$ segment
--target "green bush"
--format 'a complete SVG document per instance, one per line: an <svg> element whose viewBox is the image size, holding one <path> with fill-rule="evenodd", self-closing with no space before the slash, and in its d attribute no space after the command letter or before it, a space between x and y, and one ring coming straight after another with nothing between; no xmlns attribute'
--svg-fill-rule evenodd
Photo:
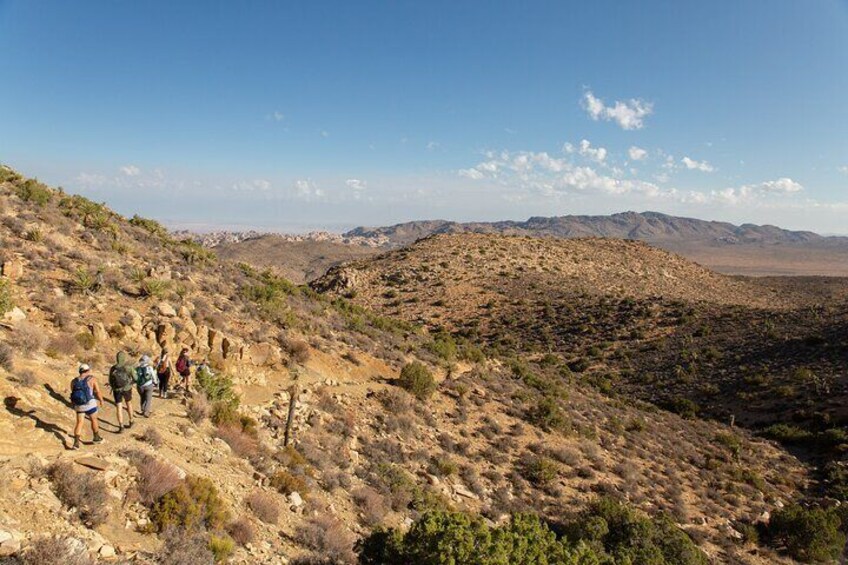
<svg viewBox="0 0 848 565"><path fill-rule="evenodd" d="M52 198L52 191L45 185L34 179L28 179L16 187L16 194L24 201L33 203L40 207L46 205Z"/></svg>
<svg viewBox="0 0 848 565"><path fill-rule="evenodd" d="M790 424L778 423L767 427L760 432L763 437L784 443L804 443L813 439L814 434L811 432Z"/></svg>
<svg viewBox="0 0 848 565"><path fill-rule="evenodd" d="M12 298L10 286L7 279L0 279L0 317L15 307L14 302Z"/></svg>
<svg viewBox="0 0 848 565"><path fill-rule="evenodd" d="M229 520L229 513L214 484L211 480L205 478L189 476L181 485L163 495L153 506L150 513L151 522L157 531L161 532L170 527L190 529L201 527L211 530L220 530Z"/></svg>
<svg viewBox="0 0 848 565"><path fill-rule="evenodd" d="M406 390L421 401L427 400L436 389L436 384L432 374L421 362L415 361L406 365L402 368L398 382L399 386Z"/></svg>
<svg viewBox="0 0 848 565"><path fill-rule="evenodd" d="M210 536L209 543L209 548L213 555L215 563L219 563L227 561L230 556L233 552L235 548L235 542L229 535L213 535Z"/></svg>
<svg viewBox="0 0 848 565"><path fill-rule="evenodd" d="M432 341L426 346L427 350L449 363L450 363L456 360L458 350L456 342L450 334L446 332L439 332L434 336Z"/></svg>
<svg viewBox="0 0 848 565"><path fill-rule="evenodd" d="M546 431L559 430L566 430L568 427L568 421L563 410L555 400L549 397L545 397L540 399L526 411L526 420L532 424Z"/></svg>
<svg viewBox="0 0 848 565"><path fill-rule="evenodd" d="M129 221L130 224L141 228L153 235L164 239L168 237L168 232L166 228L154 220L141 217L135 214Z"/></svg>
<svg viewBox="0 0 848 565"><path fill-rule="evenodd" d="M544 486L549 484L558 476L558 465L552 460L543 456L534 456L525 461L520 468L521 475L531 483L537 486Z"/></svg>
<svg viewBox="0 0 848 565"><path fill-rule="evenodd" d="M297 492L305 499L310 487L303 478L292 474L284 470L278 470L270 479L270 485L279 492L284 495L288 495L293 492Z"/></svg>
<svg viewBox="0 0 848 565"><path fill-rule="evenodd" d="M204 366L201 370L197 371L196 376L197 385L209 401L214 402L221 402L232 405L234 408L238 408L239 400L233 389L234 384L231 378L225 374L213 373L209 368Z"/></svg>
<svg viewBox="0 0 848 565"><path fill-rule="evenodd" d="M840 530L842 522L835 508L816 508L806 509L796 504L776 511L771 517L768 528L768 534L773 545L782 545L793 558L803 561L826 561L838 558L845 546L847 536Z"/></svg>

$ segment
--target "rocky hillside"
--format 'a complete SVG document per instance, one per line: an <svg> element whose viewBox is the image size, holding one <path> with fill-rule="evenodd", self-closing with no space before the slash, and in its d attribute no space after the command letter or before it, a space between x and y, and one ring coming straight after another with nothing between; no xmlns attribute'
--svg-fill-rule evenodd
<svg viewBox="0 0 848 565"><path fill-rule="evenodd" d="M0 168L0 317L0 393L4 400L0 423L0 555L12 563L140 563L402 563L450 558L465 547L444 540L466 538L511 562L526 561L527 552L561 556L560 562L771 563L807 559L806 545L798 549L787 520L813 512L793 505L811 491L809 468L777 445L720 423L687 419L632 399L612 397L571 377L569 366L556 356L486 353L469 340L459 344L404 320L387 317L340 297L322 296L267 272L222 261L194 242L175 240L153 220L121 217L100 204L53 189ZM152 418L137 417L133 428L120 433L104 377L116 351L156 354L163 345L173 353L184 345L213 369L198 376L191 397L155 398ZM104 444L93 444L86 425L81 451L70 451L73 416L67 400L69 381L80 361L91 364L108 399L100 414ZM720 296L729 287L747 297L748 287L702 273L699 282ZM669 277L662 288L686 294L690 285ZM290 444L284 446L291 397L296 397ZM828 552L842 539L834 528L824 528ZM621 272L643 268L622 258ZM757 544L760 529L771 537Z"/></svg>
<svg viewBox="0 0 848 565"><path fill-rule="evenodd" d="M387 238L392 245L406 245L424 237L435 234L470 233L484 233L557 237L562 238L599 237L641 240L651 242L671 240L714 242L720 244L763 243L776 244L816 242L827 240L848 246L848 238L826 238L812 232L786 230L774 226L746 224L739 226L728 223L672 216L656 212L624 212L602 216L586 216L532 217L526 221L474 222L462 223L438 220L409 222L386 227L370 228L362 227L346 232L346 236Z"/></svg>

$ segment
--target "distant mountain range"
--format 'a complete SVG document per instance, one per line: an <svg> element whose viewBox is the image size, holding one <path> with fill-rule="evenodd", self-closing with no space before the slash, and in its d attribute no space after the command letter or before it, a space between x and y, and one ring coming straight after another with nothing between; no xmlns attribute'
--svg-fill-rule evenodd
<svg viewBox="0 0 848 565"><path fill-rule="evenodd" d="M360 227L345 233L344 237L384 238L393 246L407 245L419 239L433 234L474 233L490 233L567 238L584 237L604 237L641 240L652 243L695 242L719 246L745 244L803 244L814 243L848 247L848 237L827 237L808 231L792 231L769 225L744 224L740 226L725 222L719 222L672 216L656 212L625 212L610 215L598 216L575 215L552 217L532 217L526 221L473 222L463 223L439 220L408 222L386 227L372 228Z"/></svg>

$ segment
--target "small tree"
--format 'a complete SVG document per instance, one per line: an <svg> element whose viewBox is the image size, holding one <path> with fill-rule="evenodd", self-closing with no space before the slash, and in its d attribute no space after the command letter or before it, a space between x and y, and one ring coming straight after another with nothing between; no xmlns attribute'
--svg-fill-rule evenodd
<svg viewBox="0 0 848 565"><path fill-rule="evenodd" d="M404 366L401 372L398 384L417 398L422 401L427 400L436 389L436 384L432 374L422 363L415 361Z"/></svg>

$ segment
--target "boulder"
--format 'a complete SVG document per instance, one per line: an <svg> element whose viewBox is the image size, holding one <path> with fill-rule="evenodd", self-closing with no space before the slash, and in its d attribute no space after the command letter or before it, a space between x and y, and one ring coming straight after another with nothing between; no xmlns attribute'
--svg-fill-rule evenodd
<svg viewBox="0 0 848 565"><path fill-rule="evenodd" d="M161 316L168 317L176 317L177 313L173 306L168 303L163 301L158 303L155 308Z"/></svg>
<svg viewBox="0 0 848 565"><path fill-rule="evenodd" d="M27 318L26 314L20 308L16 306L9 311L4 314L3 319L5 321L14 324L23 321Z"/></svg>
<svg viewBox="0 0 848 565"><path fill-rule="evenodd" d="M11 280L15 280L19 278L23 275L23 262L19 259L9 259L11 260L4 261L2 265L2 276Z"/></svg>
<svg viewBox="0 0 848 565"><path fill-rule="evenodd" d="M254 344L249 347L247 354L250 363L256 366L271 366L280 363L282 358L279 348L270 343L264 343Z"/></svg>
<svg viewBox="0 0 848 565"><path fill-rule="evenodd" d="M121 324L137 332L141 331L143 324L143 319L140 313L133 309L128 309L124 314L120 320Z"/></svg>
<svg viewBox="0 0 848 565"><path fill-rule="evenodd" d="M114 547L108 544L103 544L98 551L99 556L103 558L108 558L115 557L116 551Z"/></svg>
<svg viewBox="0 0 848 565"><path fill-rule="evenodd" d="M96 343L101 343L108 340L109 336L103 323L97 322L89 325L89 330L95 339Z"/></svg>
<svg viewBox="0 0 848 565"><path fill-rule="evenodd" d="M288 495L289 502L294 508L298 508L302 506L304 502L300 494L296 490Z"/></svg>

